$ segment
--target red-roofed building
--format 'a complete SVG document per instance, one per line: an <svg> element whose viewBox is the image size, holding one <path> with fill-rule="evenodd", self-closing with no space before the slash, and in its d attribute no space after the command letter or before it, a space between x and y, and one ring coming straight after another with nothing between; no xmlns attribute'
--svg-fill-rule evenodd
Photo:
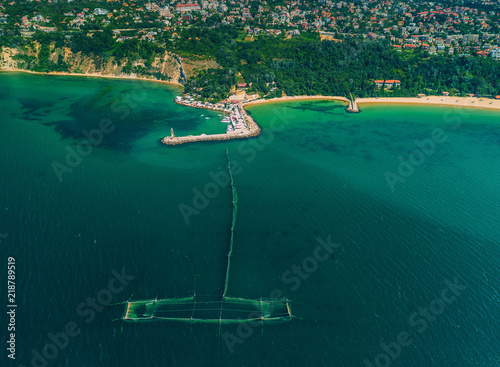
<svg viewBox="0 0 500 367"><path fill-rule="evenodd" d="M198 4L178 4L180 5L176 5L176 11L181 12L200 11L201 9L200 5Z"/></svg>
<svg viewBox="0 0 500 367"><path fill-rule="evenodd" d="M380 87L385 84L386 87L391 88L397 87L400 86L401 82L398 80L374 80L375 84L379 87Z"/></svg>

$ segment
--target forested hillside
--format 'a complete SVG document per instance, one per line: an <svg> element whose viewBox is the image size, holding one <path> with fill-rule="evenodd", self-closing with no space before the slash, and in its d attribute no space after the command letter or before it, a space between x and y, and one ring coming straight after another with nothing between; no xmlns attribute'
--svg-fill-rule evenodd
<svg viewBox="0 0 500 367"><path fill-rule="evenodd" d="M216 100L225 99L238 83L247 83L250 92L256 92L269 97L280 96L283 92L288 95L341 95L346 96L350 93L358 97L393 95L391 96L414 96L419 93L436 94L447 91L454 95L476 94L481 96L500 95L500 62L491 58L475 56L439 55L430 56L424 51L405 50L398 52L385 40L363 40L350 38L334 41L321 41L317 32L303 32L300 36L286 37L284 33L280 36L259 35L250 41L243 41L241 29L231 26L217 26L213 28L190 27L181 30L175 38L163 39L163 43L153 43L137 39L128 39L118 43L110 30L85 33L76 33L68 38L57 33L47 34L38 32L30 39L8 39L3 36L1 45L15 48L18 52L15 56L23 68L41 72L57 71L85 72L69 62L61 50L68 49L75 55L92 59L95 71L113 65L122 73L134 74L185 83L185 91ZM208 66L195 69L186 82L177 75L167 75L161 65L167 54L174 58L181 57L185 60L197 60L202 64L207 60L214 60L211 65L221 66L215 69ZM396 79L401 81L401 86L393 90L384 90L377 87L373 81L379 79Z"/></svg>

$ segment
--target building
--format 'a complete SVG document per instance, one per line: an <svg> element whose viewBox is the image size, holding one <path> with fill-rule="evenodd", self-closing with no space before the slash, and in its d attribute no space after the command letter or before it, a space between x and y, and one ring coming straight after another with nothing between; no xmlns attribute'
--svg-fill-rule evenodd
<svg viewBox="0 0 500 367"><path fill-rule="evenodd" d="M385 87L388 88L392 88L399 87L401 83L399 80L374 80L375 84L379 87L382 87L385 83Z"/></svg>
<svg viewBox="0 0 500 367"><path fill-rule="evenodd" d="M491 49L489 54L492 58L496 59L500 59L500 48L493 48L495 49Z"/></svg>
<svg viewBox="0 0 500 367"><path fill-rule="evenodd" d="M160 17L170 17L171 15L169 8L166 5L166 7L158 9L158 13Z"/></svg>
<svg viewBox="0 0 500 367"><path fill-rule="evenodd" d="M96 8L94 11L94 15L106 15L108 14L108 10L99 8Z"/></svg>
<svg viewBox="0 0 500 367"><path fill-rule="evenodd" d="M195 3L196 4L182 4L176 5L176 11L181 12L187 12L196 11L200 11L201 9L200 5Z"/></svg>

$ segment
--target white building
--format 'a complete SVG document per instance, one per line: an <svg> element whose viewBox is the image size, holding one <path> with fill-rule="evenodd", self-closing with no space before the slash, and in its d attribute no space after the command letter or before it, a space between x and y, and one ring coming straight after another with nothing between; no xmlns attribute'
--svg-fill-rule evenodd
<svg viewBox="0 0 500 367"><path fill-rule="evenodd" d="M100 8L96 8L94 11L94 15L106 15L108 14L108 10Z"/></svg>

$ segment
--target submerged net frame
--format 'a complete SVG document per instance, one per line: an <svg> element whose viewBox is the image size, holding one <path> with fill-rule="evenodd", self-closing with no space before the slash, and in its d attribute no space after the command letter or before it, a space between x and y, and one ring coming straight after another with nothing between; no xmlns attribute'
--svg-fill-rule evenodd
<svg viewBox="0 0 500 367"><path fill-rule="evenodd" d="M266 322L276 322L289 321L294 317L291 312L290 299L272 299L268 298L250 299L230 297L226 296L228 288L231 261L238 205L238 197L234 183L228 151L226 148L227 167L229 175L232 195L232 216L230 232L230 241L224 285L222 297L197 297L196 295L178 298L141 300L142 301L127 301L125 311L122 319L126 321L141 322L164 320L197 323L219 323L219 333L221 324L242 323L251 321Z"/></svg>

